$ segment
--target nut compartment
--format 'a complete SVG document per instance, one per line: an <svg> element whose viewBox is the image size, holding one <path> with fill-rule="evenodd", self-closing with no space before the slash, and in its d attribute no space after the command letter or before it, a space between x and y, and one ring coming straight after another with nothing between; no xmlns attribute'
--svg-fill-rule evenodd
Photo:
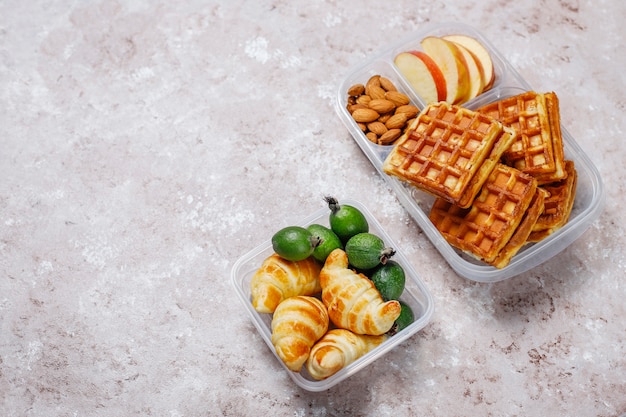
<svg viewBox="0 0 626 417"><path fill-rule="evenodd" d="M264 260L273 253L272 245L269 239L240 258L234 265L231 272L231 281L241 301L262 338L293 381L300 387L309 391L324 391L346 379L365 367L416 333L427 325L431 318L434 311L433 298L420 277L402 252L402 248L398 247L370 212L358 201L346 199L340 200L340 204L348 204L357 208L365 215L370 227L370 232L375 234L382 238L386 245L393 247L396 251L393 259L402 265L406 275L405 289L400 299L408 304L413 311L415 317L413 323L388 339L384 343L327 379L319 381L312 378L308 375L304 367L300 373L293 372L287 368L277 355L271 340L271 314L261 314L254 309L251 302L250 285L251 278ZM328 219L330 212L328 207L317 211L297 224L304 227L316 223L329 227Z"/></svg>
<svg viewBox="0 0 626 417"><path fill-rule="evenodd" d="M350 131L355 141L394 192L401 203L456 272L465 278L480 282L496 282L522 273L546 261L564 249L581 235L600 214L604 200L604 191L601 179L597 169L565 128L561 125L565 158L573 160L578 172L578 187L573 209L568 223L552 235L540 242L524 246L505 268L499 269L489 266L462 253L448 244L429 220L428 215L434 198L382 172L382 164L392 147L367 143L359 132L354 130L341 109L341 104L349 84L354 82L369 71L388 69L391 74L381 73L388 77L395 77L404 90L413 91L393 65L393 59L397 53L418 48L421 39L429 35L442 36L448 34L466 34L479 40L490 52L496 73L496 79L491 89L462 105L474 109L494 101L533 89L528 84L511 66L505 59L481 34L471 27L454 23L448 23L434 26L415 33L377 54L372 60L362 63L353 69L339 87L337 98L337 111L339 116ZM422 108L427 104L414 92L417 106ZM382 67L384 63L388 64L387 68Z"/></svg>

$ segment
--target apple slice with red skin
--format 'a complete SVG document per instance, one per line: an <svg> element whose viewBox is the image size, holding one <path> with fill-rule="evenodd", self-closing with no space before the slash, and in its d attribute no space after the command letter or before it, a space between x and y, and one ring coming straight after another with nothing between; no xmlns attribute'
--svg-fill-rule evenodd
<svg viewBox="0 0 626 417"><path fill-rule="evenodd" d="M471 100L479 95L483 92L485 84L484 83L485 77L481 62L467 48L457 43L456 45L463 55L468 73L470 82L470 91L467 100Z"/></svg>
<svg viewBox="0 0 626 417"><path fill-rule="evenodd" d="M402 52L395 57L394 63L415 91L419 95L428 103L441 101L445 100L447 92L445 77L435 62L428 55L421 51L412 51L408 52Z"/></svg>
<svg viewBox="0 0 626 417"><path fill-rule="evenodd" d="M464 57L454 42L448 41L440 37L432 36L427 36L421 41L421 45L424 50L436 63L445 77L447 90L446 101L452 104L462 103L468 99L470 86L469 76Z"/></svg>
<svg viewBox="0 0 626 417"><path fill-rule="evenodd" d="M484 90L491 88L495 79L495 72L493 62L490 54L486 47L478 40L468 35L460 34L446 35L443 38L461 45L468 49L481 63L485 75L484 82L485 85Z"/></svg>

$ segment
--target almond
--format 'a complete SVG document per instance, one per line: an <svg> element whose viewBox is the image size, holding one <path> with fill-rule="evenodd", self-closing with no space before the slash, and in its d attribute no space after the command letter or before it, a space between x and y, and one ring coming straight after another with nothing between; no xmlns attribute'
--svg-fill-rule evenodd
<svg viewBox="0 0 626 417"><path fill-rule="evenodd" d="M397 91L387 91L385 94L385 99L386 99L392 102L397 106L399 106L406 105L410 103L410 101L409 97L402 93Z"/></svg>
<svg viewBox="0 0 626 417"><path fill-rule="evenodd" d="M375 86L380 87L380 75L374 75L370 77L366 83L365 88L366 90L372 86Z"/></svg>
<svg viewBox="0 0 626 417"><path fill-rule="evenodd" d="M362 84L355 84L348 89L348 95L351 96L360 96L365 90L365 86Z"/></svg>
<svg viewBox="0 0 626 417"><path fill-rule="evenodd" d="M366 132L366 136L371 142L376 143L378 142L378 138L376 134L372 132L368 132L367 134Z"/></svg>
<svg viewBox="0 0 626 417"><path fill-rule="evenodd" d="M361 95L355 99L358 104L362 104L366 106L367 106L372 99L370 96L366 95Z"/></svg>
<svg viewBox="0 0 626 417"><path fill-rule="evenodd" d="M385 90L389 92L390 91L395 91L397 90L395 86L392 81L385 77L381 76L380 75L379 80L380 86Z"/></svg>
<svg viewBox="0 0 626 417"><path fill-rule="evenodd" d="M376 111L380 114L386 113L390 112L394 110L396 106L393 102L385 99L373 99L366 105L370 108Z"/></svg>
<svg viewBox="0 0 626 417"><path fill-rule="evenodd" d="M366 86L366 94L368 95L373 99L383 99L385 98L385 94L386 92L382 87L374 85L370 85L368 89Z"/></svg>
<svg viewBox="0 0 626 417"><path fill-rule="evenodd" d="M395 112L396 114L401 113L406 113L408 119L410 119L414 117L419 113L419 109L416 106L412 105L403 105L398 107L397 107Z"/></svg>
<svg viewBox="0 0 626 417"><path fill-rule="evenodd" d="M390 144L394 141L400 136L402 132L401 129L390 129L378 139L378 143L382 145L386 145Z"/></svg>
<svg viewBox="0 0 626 417"><path fill-rule="evenodd" d="M379 121L375 121L367 124L367 128L372 132L379 136L384 134L388 131L387 127L383 123Z"/></svg>
<svg viewBox="0 0 626 417"><path fill-rule="evenodd" d="M360 108L355 110L352 114L353 119L358 122L367 123L375 121L379 117L379 113L371 109L367 108Z"/></svg>
<svg viewBox="0 0 626 417"><path fill-rule="evenodd" d="M382 123L386 123L393 114L394 113L384 113L386 114L381 114L379 118L378 117L378 121Z"/></svg>
<svg viewBox="0 0 626 417"><path fill-rule="evenodd" d="M405 125L408 119L407 114L408 113L397 113L389 118L385 123L385 126L389 129L402 129Z"/></svg>

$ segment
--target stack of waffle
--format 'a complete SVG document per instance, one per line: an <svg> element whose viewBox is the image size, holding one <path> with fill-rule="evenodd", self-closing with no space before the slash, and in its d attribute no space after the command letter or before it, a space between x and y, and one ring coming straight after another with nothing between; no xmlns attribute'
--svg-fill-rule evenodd
<svg viewBox="0 0 626 417"><path fill-rule="evenodd" d="M431 209L429 218L448 242L462 251L497 268L504 268L524 244L541 240L565 224L572 209L576 185L576 173L573 162L564 160L559 116L558 99L554 93L541 94L533 92L527 93L497 101L475 111L444 103L431 104L423 110L403 136L397 142L382 165L385 172L437 197Z"/></svg>

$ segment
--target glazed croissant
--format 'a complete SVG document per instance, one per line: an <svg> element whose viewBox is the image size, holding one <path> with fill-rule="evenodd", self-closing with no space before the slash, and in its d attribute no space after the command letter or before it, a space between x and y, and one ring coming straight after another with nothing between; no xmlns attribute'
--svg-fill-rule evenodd
<svg viewBox="0 0 626 417"><path fill-rule="evenodd" d="M312 295L321 291L319 280L319 274L321 266L314 258L310 257L304 260L295 262L286 260L274 253L264 261L251 280L251 295L253 307L260 313L273 313L280 302L287 298L297 295Z"/></svg>
<svg viewBox="0 0 626 417"><path fill-rule="evenodd" d="M329 320L326 308L321 301L314 297L308 296L295 296L282 301L275 310L271 323L272 335L272 342L277 354L290 370L299 372L309 355L311 348L328 330Z"/></svg>
<svg viewBox="0 0 626 417"><path fill-rule="evenodd" d="M327 308L330 319L337 327L347 329L357 334L380 335L388 332L401 312L400 303L396 300L384 301L373 283L367 277L348 268L348 259L346 253L340 249L335 249L328 256L320 273L320 282L322 289L322 300Z"/></svg>
<svg viewBox="0 0 626 417"><path fill-rule="evenodd" d="M340 370L380 345L387 337L386 335L375 336L367 335L358 335L346 329L331 329L313 346L306 364L306 368L313 379L320 380L330 377Z"/></svg>

